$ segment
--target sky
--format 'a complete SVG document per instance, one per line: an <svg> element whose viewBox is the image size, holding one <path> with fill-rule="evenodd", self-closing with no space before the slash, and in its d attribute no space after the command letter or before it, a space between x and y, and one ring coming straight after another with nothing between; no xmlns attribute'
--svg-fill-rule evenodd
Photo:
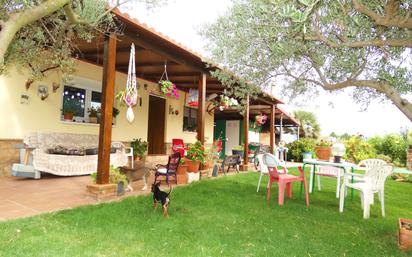
<svg viewBox="0 0 412 257"><path fill-rule="evenodd" d="M298 105L293 105L289 104L283 108L291 112L299 109L314 112L320 125L322 135L328 135L332 132L339 134L347 133L352 134L361 134L365 136L383 135L389 133L398 133L401 128L408 128L412 129L412 123L392 104L388 101L381 102L377 101L372 102L367 110L363 111L361 106L355 103L349 95L349 89L344 92L331 94L326 92L321 93L318 97L299 101ZM205 24L214 22L220 15L224 15L225 11L231 6L231 0L169 0L167 4L152 10L148 10L142 5L135 5L126 11L133 17L151 26L156 30L170 37L204 56L209 56L204 48L204 40L198 33L199 29Z"/></svg>

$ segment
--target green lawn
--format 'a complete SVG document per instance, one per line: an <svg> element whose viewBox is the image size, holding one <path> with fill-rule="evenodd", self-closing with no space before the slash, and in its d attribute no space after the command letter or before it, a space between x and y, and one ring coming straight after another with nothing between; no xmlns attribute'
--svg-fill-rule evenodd
<svg viewBox="0 0 412 257"><path fill-rule="evenodd" d="M285 206L280 207L274 204L275 194L268 206L266 206L264 185L260 193L256 193L258 173L247 173L204 181L185 187L178 188L173 191L170 211L170 219L163 218L160 208L153 212L151 196L132 197L119 202L89 206L7 222L0 223L0 256L177 256L412 256L412 252L403 252L397 249L397 217L412 217L412 184L395 182L389 179L386 184L386 218L381 218L379 202L372 206L370 220L363 220L358 193L353 201L348 201L343 215L338 212L338 201L334 196L335 180L327 178L322 178L323 191L310 195L310 209L305 208L304 199L299 196L299 184L294 186L294 196L293 200L286 199ZM272 193L277 194L275 187Z"/></svg>

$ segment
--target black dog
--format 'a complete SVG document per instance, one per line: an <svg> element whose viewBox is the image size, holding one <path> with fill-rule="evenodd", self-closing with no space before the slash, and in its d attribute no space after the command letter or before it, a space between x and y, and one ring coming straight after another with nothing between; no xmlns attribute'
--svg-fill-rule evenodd
<svg viewBox="0 0 412 257"><path fill-rule="evenodd" d="M168 218L169 217L168 208L170 202L170 198L169 197L172 191L172 189L170 189L169 193L167 193L163 191L160 190L160 182L153 184L152 185L151 192L153 192L154 207L156 210L158 202L161 202L163 210L163 215Z"/></svg>

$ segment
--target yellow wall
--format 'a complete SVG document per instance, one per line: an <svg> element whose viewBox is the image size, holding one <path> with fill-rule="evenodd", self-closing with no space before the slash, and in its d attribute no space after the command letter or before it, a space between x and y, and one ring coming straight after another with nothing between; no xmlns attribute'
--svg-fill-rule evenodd
<svg viewBox="0 0 412 257"><path fill-rule="evenodd" d="M52 91L52 82L61 83L61 75L55 72L50 72L44 81L33 83L27 91L25 85L28 76L22 72L12 69L8 75L0 76L0 118L0 139L18 139L23 138L26 134L39 131L46 132L63 132L78 133L97 134L99 129L98 125L94 124L81 124L62 122L60 119L62 103L63 84L54 94ZM139 79L140 86L139 93L142 98L142 106L137 105L134 109L135 113L135 118L134 122L130 124L125 118L126 108L116 105L120 109L120 113L117 119L116 124L113 128L113 140L130 141L134 138L140 138L147 140L148 107L149 99L149 92L156 90L157 86L153 83ZM188 143L193 143L196 139L196 133L189 133L183 132L183 114L184 92L180 92L181 97L178 101L171 98L167 98L166 105L166 131L165 142L171 142L171 138L181 138ZM77 70L73 76L100 82L102 77L102 67L83 62L78 61ZM206 121L206 129L205 133L209 143L213 141L213 117L207 114ZM116 91L124 89L127 78L126 74L117 72L115 86ZM37 94L38 85L48 85L49 95L43 102ZM22 94L29 95L29 104L21 104L20 99ZM169 115L169 105L179 110L179 115ZM147 90L142 86L147 83L149 86Z"/></svg>

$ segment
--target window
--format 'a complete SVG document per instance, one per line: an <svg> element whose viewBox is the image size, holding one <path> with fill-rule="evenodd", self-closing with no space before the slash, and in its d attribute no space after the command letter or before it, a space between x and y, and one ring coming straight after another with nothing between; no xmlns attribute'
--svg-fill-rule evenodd
<svg viewBox="0 0 412 257"><path fill-rule="evenodd" d="M88 88L83 86L83 84L87 85L89 83L76 83L73 85L65 85L63 93L63 102L62 110L70 110L74 113L73 122L89 122L89 118L88 109L91 107L98 109L102 108L101 107L102 93L93 88ZM62 114L62 120L64 120Z"/></svg>
<svg viewBox="0 0 412 257"><path fill-rule="evenodd" d="M185 131L196 132L197 128L197 109L193 108L190 108L185 106L184 109L183 127L183 131Z"/></svg>
<svg viewBox="0 0 412 257"><path fill-rule="evenodd" d="M73 112L73 116L76 117L84 117L85 109L85 101L86 91L87 90L69 86L64 86L63 101L63 110L68 110Z"/></svg>

